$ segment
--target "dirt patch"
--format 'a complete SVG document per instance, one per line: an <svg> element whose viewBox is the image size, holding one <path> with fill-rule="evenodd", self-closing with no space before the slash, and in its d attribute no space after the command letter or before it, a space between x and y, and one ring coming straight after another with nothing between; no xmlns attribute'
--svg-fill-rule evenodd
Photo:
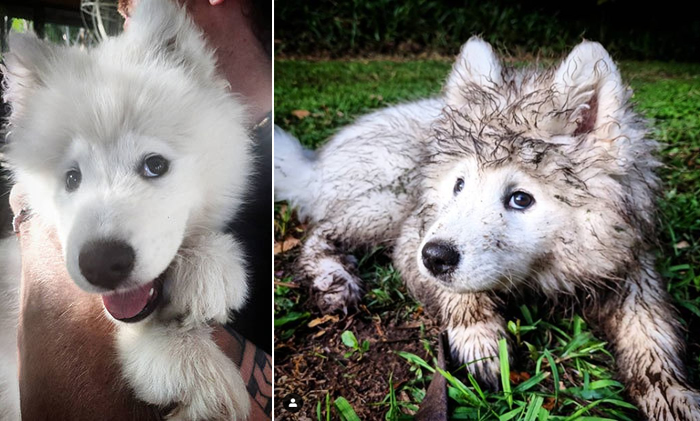
<svg viewBox="0 0 700 421"><path fill-rule="evenodd" d="M348 400L361 420L382 420L389 406L380 404L389 393L389 378L395 390L415 377L405 359L397 355L396 351L411 352L429 361L433 358L425 350L424 339L436 337L438 330L426 316L418 315L412 320L395 320L374 315L361 306L358 312L346 316L326 317L314 312L310 321L296 331L292 337L285 341L275 341L275 414L283 419L298 420L317 419L316 411L317 403L321 402L325 413L325 398L329 394L331 404L340 396ZM305 399L302 411L292 416L281 407L281 399L289 393L297 393ZM346 330L352 332L359 342L370 341L366 352L357 351L347 355L352 349L343 343L341 336ZM399 394L396 399L409 399Z"/></svg>

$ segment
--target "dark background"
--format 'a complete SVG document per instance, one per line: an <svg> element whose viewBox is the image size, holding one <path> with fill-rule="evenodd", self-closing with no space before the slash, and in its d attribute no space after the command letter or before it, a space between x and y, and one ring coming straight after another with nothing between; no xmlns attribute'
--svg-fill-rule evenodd
<svg viewBox="0 0 700 421"><path fill-rule="evenodd" d="M472 35L478 34L504 53L520 57L524 55L559 56L583 38L601 42L616 59L700 61L700 14L693 10L693 3L674 0L662 2L648 2L621 0L589 0L581 1L549 0L528 2L507 0L482 1L390 0L286 0L275 2L275 49L278 57L336 57L380 54L410 56L426 53L455 54L461 45Z"/></svg>

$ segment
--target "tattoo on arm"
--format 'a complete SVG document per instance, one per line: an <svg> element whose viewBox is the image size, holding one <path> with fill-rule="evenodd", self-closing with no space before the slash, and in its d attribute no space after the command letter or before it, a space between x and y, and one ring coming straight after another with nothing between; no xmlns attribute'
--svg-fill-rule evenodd
<svg viewBox="0 0 700 421"><path fill-rule="evenodd" d="M238 351L233 356L234 363L239 366L253 404L253 411L260 412L270 418L272 411L272 365L270 356L240 335L227 325L225 330L232 336L234 344L238 347ZM253 414L251 414L251 419L256 419Z"/></svg>

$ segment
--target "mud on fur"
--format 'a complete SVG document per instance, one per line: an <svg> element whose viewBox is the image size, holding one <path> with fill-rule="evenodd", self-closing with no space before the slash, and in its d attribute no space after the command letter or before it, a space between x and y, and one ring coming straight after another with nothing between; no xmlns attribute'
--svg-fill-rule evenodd
<svg viewBox="0 0 700 421"><path fill-rule="evenodd" d="M307 279L320 308L325 311L345 310L357 303L363 288L348 253L357 246L393 246L393 260L412 293L441 321L448 334L452 356L459 365L486 357L468 368L487 386L498 387L498 340L507 335L498 297L532 289L553 301L575 297L591 321L604 331L615 352L619 376L644 416L651 420L700 420L700 394L687 384L683 361L684 346L665 285L654 267L654 241L659 180L655 174L657 143L648 137L646 123L633 111L628 90L615 64L601 44L583 41L559 64L549 69L504 67L489 45L476 37L465 43L439 97L387 108L363 117L338 133L316 152L305 151L296 140L278 128L275 133L275 200L288 200L312 224L298 261L299 274Z"/></svg>

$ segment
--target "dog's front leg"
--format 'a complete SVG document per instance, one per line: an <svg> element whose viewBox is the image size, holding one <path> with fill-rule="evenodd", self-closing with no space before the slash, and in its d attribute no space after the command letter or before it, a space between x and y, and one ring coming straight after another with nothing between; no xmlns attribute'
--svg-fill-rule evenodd
<svg viewBox="0 0 700 421"><path fill-rule="evenodd" d="M361 280L356 274L356 259L351 255L345 254L335 244L334 238L337 238L334 225L323 221L311 230L304 244L298 261L298 265L304 277L311 280L310 289L321 311L328 313L338 310L345 312L356 305L360 300L362 292Z"/></svg>
<svg viewBox="0 0 700 421"><path fill-rule="evenodd" d="M498 340L506 337L505 322L498 310L497 299L486 293L472 293L460 294L438 291L433 302L427 302L426 307L434 306L439 315L447 333L452 359L459 364L466 364L467 370L474 375L477 380L492 390L498 390L500 383L500 370Z"/></svg>
<svg viewBox="0 0 700 421"><path fill-rule="evenodd" d="M239 370L217 346L211 338L211 330L208 326L183 328L176 322L166 325L151 321L137 324L120 324L118 331L118 349L124 377L139 399L171 410L165 417L170 420L195 421L225 421L246 419L250 408L250 398Z"/></svg>
<svg viewBox="0 0 700 421"><path fill-rule="evenodd" d="M241 247L231 235L213 232L188 236L179 251L169 272L165 288L165 304L163 310L156 316L163 320L179 319L186 325L200 326L211 321L223 324L228 321L230 310L240 309L245 303L248 290Z"/></svg>
<svg viewBox="0 0 700 421"><path fill-rule="evenodd" d="M250 405L248 392L238 369L213 342L209 323L226 323L230 309L241 308L247 296L247 286L240 248L231 235L211 232L187 237L167 275L163 308L157 311L153 318L134 325L119 324L118 347L125 378L140 399L164 407L177 404L168 419L193 421L206 420L241 420L246 418Z"/></svg>
<svg viewBox="0 0 700 421"><path fill-rule="evenodd" d="M603 304L602 310L599 314L601 324L614 347L620 377L627 387L629 395L639 407L646 419L658 421L681 421L700 420L700 394L686 384L685 370L682 360L682 352L684 348L676 313L669 302L670 298L663 286L663 282L653 268L653 260L648 257L634 274L624 281L620 293L613 292Z"/></svg>

